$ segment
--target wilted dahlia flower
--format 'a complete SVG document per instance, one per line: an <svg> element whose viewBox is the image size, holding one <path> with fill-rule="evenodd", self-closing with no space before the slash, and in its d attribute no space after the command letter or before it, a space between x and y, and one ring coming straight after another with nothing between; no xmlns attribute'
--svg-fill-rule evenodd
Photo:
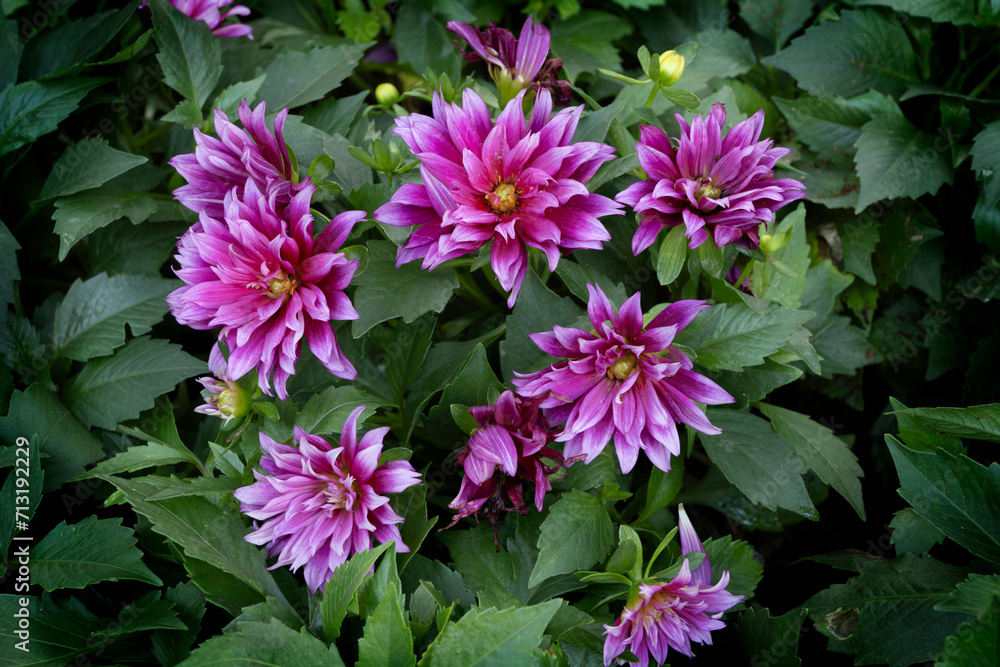
<svg viewBox="0 0 1000 667"><path fill-rule="evenodd" d="M562 454L547 446L555 438L539 408L539 400L521 398L508 390L502 393L494 405L471 407L470 412L479 425L458 457L459 464L463 466L465 473L459 494L448 506L459 511L451 525L460 519L481 512L489 518L495 529L502 511L516 511L525 515L529 510L523 491L523 482L534 483L534 503L537 510L542 510L545 493L552 489L548 478L562 463Z"/></svg>
<svg viewBox="0 0 1000 667"><path fill-rule="evenodd" d="M191 210L218 218L224 215L223 199L235 187L241 193L248 179L252 180L257 189L270 195L274 193L279 208L287 205L296 194L309 185L308 179L296 183L297 175L293 171L289 152L283 138L283 128L289 109L281 110L274 119L274 132L270 131L265 121L266 103L262 101L252 112L245 98L238 106L238 116L246 131L240 129L219 110L215 110L215 128L219 140L194 129L196 145L194 153L175 156L169 162L188 183L174 191L175 198Z"/></svg>
<svg viewBox="0 0 1000 667"><path fill-rule="evenodd" d="M663 228L684 224L691 249L700 246L711 234L718 247L733 243L751 249L759 246L758 230L759 224L772 222L774 212L791 202L805 197L803 185L794 179L774 179L774 167L778 159L791 151L785 148L772 148L771 139L758 141L765 115L762 110L734 127L723 137L722 129L726 116L725 106L716 103L707 117L696 116L690 125L679 115L675 116L682 130L676 149L663 130L654 126L641 126L637 147L639 162L649 177L632 185L615 196L617 201L631 206L640 217L639 227L633 238L632 249L636 255L650 246Z"/></svg>
<svg viewBox="0 0 1000 667"><path fill-rule="evenodd" d="M244 539L256 545L267 544L269 555L279 557L271 569L286 565L294 572L304 565L305 580L312 593L322 590L336 568L354 554L372 548L372 537L382 543L394 540L396 552L408 552L397 526L404 520L391 509L386 494L398 493L419 482L419 475L407 461L390 461L378 466L384 436L389 427L375 428L357 440L357 421L364 407L355 408L346 422L338 446L334 447L323 438L305 433L301 428L295 426L294 439L298 447L277 443L265 434L259 433L263 455L259 464L264 472L254 471L256 482L233 493L242 502L241 511L255 520L255 530Z"/></svg>
<svg viewBox="0 0 1000 667"><path fill-rule="evenodd" d="M530 121L526 124L520 104L509 104L493 124L486 104L472 90L463 91L463 107L447 104L435 93L432 118L418 114L396 118L396 131L421 161L422 184L405 184L374 214L377 220L396 226L418 225L397 255L397 266L421 258L423 268L431 270L445 261L474 251L491 241L491 264L502 287L511 292L507 306L513 306L527 270L529 245L545 252L551 269L555 270L561 253L583 248L598 249L611 237L597 218L620 213L620 206L607 197L589 193L585 184L603 163L613 158L613 147L594 142L570 143L583 108L563 109L550 119L552 100L547 90L538 94Z"/></svg>
<svg viewBox="0 0 1000 667"><path fill-rule="evenodd" d="M537 90L547 89L555 96L557 105L568 105L572 94L568 82L556 80L563 63L557 59L546 60L549 51L551 39L549 31L543 24L535 24L530 15L524 23L519 38L515 39L511 31L497 26L491 20L490 28L482 30L463 22L451 21L446 24L447 29L467 41L473 52L462 54L466 61L473 62L484 60L489 64L489 71L500 92L501 107L521 90L529 86Z"/></svg>
<svg viewBox="0 0 1000 667"><path fill-rule="evenodd" d="M743 596L735 596L724 590L729 582L729 572L723 572L717 584L710 586L710 566L706 557L695 576L690 569L689 562L685 557L680 572L669 582L663 585L654 581L641 583L614 625L605 626L604 664L608 666L628 648L639 660L639 667L647 667L651 658L658 664L665 664L671 648L689 657L693 657L691 642L711 645L711 632L726 627L720 616L741 600ZM694 551L705 552L685 513L681 508L681 543L684 554ZM685 542L685 520L689 529L688 542ZM695 541L689 541L692 533Z"/></svg>
<svg viewBox="0 0 1000 667"><path fill-rule="evenodd" d="M347 211L335 217L314 241L309 208L313 185L300 190L280 215L276 212L276 193L263 194L250 178L241 197L234 188L225 197L225 218L218 220L202 212L200 219L178 242L179 269L174 271L186 284L166 297L176 321L200 330L221 327L220 338L229 347L228 377L234 381L256 367L262 392L271 395L270 379L272 374L277 397L287 398L286 383L294 368L304 336L313 354L333 374L350 380L357 376L353 365L341 354L330 321L358 319L358 314L344 293L359 263L337 252L356 222L366 217L363 211Z"/></svg>
<svg viewBox="0 0 1000 667"><path fill-rule="evenodd" d="M555 326L553 331L529 335L544 352L565 359L543 370L513 379L520 395L545 398L541 405L552 424L566 424L555 440L565 442L564 455L567 459L582 455L588 464L600 453L612 437L622 470L627 473L635 466L640 449L660 470L670 470L670 456L681 453L676 422L682 422L706 434L720 433L693 401L709 404L732 403L734 399L714 382L695 372L691 360L671 344L677 332L687 326L706 305L703 301L684 300L668 306L644 327L638 292L624 302L617 315L601 288L588 284L589 295L588 314L596 333Z"/></svg>
<svg viewBox="0 0 1000 667"><path fill-rule="evenodd" d="M209 360L209 368L215 377L202 377L196 379L205 388L202 394L205 399L206 403L195 408L195 412L223 418L226 424L232 419L244 417L248 413L251 406L251 397L248 391L237 383L230 380L228 376L228 366L217 344L211 350Z"/></svg>
<svg viewBox="0 0 1000 667"><path fill-rule="evenodd" d="M236 5L224 13L220 10L232 4L233 0L167 0L177 9L191 18L205 22L216 37L233 37L246 36L253 40L252 30L250 26L238 23L231 23L224 25L219 25L230 16L246 16L250 14L249 8L241 5Z"/></svg>

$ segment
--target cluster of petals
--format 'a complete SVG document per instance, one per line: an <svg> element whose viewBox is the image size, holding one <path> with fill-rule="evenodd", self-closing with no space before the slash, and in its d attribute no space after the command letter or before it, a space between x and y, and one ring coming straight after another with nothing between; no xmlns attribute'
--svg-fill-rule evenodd
<svg viewBox="0 0 1000 667"><path fill-rule="evenodd" d="M372 538L382 543L394 540L396 552L408 552L408 548L402 541L398 525L404 520L390 508L388 494L398 493L419 482L419 475L407 461L392 461L378 465L383 446L382 440L389 427L376 428L357 438L357 421L363 409L359 407L352 412L344 427L338 446L334 447L325 439L295 428L294 439L297 447L278 443L262 432L260 438L263 455L259 464L263 471L254 471L256 482L233 493L241 503L241 511L255 520L255 530L245 538L250 543L268 546L269 555L278 559L271 569L288 565L293 572L304 566L304 577L312 593L322 590L335 569L354 554L372 548Z"/></svg>
<svg viewBox="0 0 1000 667"><path fill-rule="evenodd" d="M550 33L543 25L535 23L530 15L523 25L519 38L515 38L510 30L498 27L491 20L489 28L482 30L463 22L451 21L446 24L447 29L465 40L473 51L462 54L468 62L484 61L488 63L491 76L500 88L513 87L519 90L529 86L537 90L546 89L554 95L558 105L567 105L572 97L568 82L558 80L557 75L563 64L559 59L547 59L551 41Z"/></svg>
<svg viewBox="0 0 1000 667"><path fill-rule="evenodd" d="M308 179L298 182L282 132L289 109L284 109L275 116L273 134L265 122L266 104L262 102L252 110L245 99L238 106L238 116L246 131L232 123L221 110L214 111L215 129L220 138L211 137L194 128L196 148L194 153L179 155L171 159L170 163L188 183L174 191L175 198L192 211L220 218L224 215L224 199L234 187L240 197L248 180L253 182L258 190L274 196L279 210L288 204L295 195L309 186Z"/></svg>
<svg viewBox="0 0 1000 667"><path fill-rule="evenodd" d="M712 586L710 565L707 556L698 570L692 574L688 559L684 559L677 575L669 583L641 582L637 593L627 604L621 615L613 625L605 627L604 663L607 667L628 648L638 659L639 667L647 667L651 658L657 664L666 664L670 648L689 657L694 657L691 646L692 642L711 646L711 632L725 627L721 615L740 601L743 596L735 596L725 590L729 582L729 572L723 572L716 584ZM706 552L682 507L679 520L682 553Z"/></svg>
<svg viewBox="0 0 1000 667"><path fill-rule="evenodd" d="M250 15L250 9L242 5L238 5L228 8L234 0L167 0L177 9L193 19L205 22L216 37L235 37L246 36L253 40L252 30L250 26L236 22L221 24L229 17Z"/></svg>
<svg viewBox="0 0 1000 667"><path fill-rule="evenodd" d="M459 494L448 506L458 511L451 525L460 519L481 512L487 516L496 528L502 511L515 511L525 515L529 510L523 488L525 481L534 485L534 504L538 512L542 510L545 494L552 488L548 477L557 470L563 461L562 454L548 446L554 439L554 435L539 407L540 400L521 398L508 389L501 394L494 405L470 407L470 412L479 426L470 437L466 446L459 455L458 460L465 472Z"/></svg>
<svg viewBox="0 0 1000 667"><path fill-rule="evenodd" d="M693 371L693 362L671 343L678 332L690 324L698 312L708 307L703 301L683 300L669 305L644 326L639 292L627 299L617 313L601 288L589 284L588 313L594 332L555 326L552 332L530 334L533 341L546 353L565 359L537 372L517 377L513 382L522 396L543 398L541 405L551 424L566 424L555 440L565 442L564 455L567 459L583 456L585 464L591 462L613 437L617 456L624 473L631 471L641 449L660 470L670 470L670 455L680 455L680 446L676 422L682 422L705 434L720 434L694 402L717 404L733 402L733 398L714 382Z"/></svg>
<svg viewBox="0 0 1000 667"><path fill-rule="evenodd" d="M733 243L749 249L759 247L758 229L761 223L771 223L777 210L791 202L805 197L803 184L793 179L774 179L774 167L779 159L791 151L785 148L774 148L770 139L758 141L765 115L761 110L723 135L726 112L722 104L714 104L707 117L697 115L689 125L680 115L676 117L682 131L676 148L661 128L641 125L637 148L639 163L649 177L628 187L616 196L616 200L633 208L640 218L640 224L631 244L635 255L652 245L661 230L683 224L692 249L699 246L711 235L717 247Z"/></svg>
<svg viewBox="0 0 1000 667"><path fill-rule="evenodd" d="M222 328L219 337L229 347L228 379L235 381L256 367L259 388L270 396L272 373L276 396L287 399L286 381L294 372L303 337L318 360L333 374L349 380L357 376L353 365L341 354L330 321L358 319L358 314L344 292L359 264L338 251L356 222L366 217L363 211L349 211L336 216L315 240L309 208L313 185L300 189L285 208L278 205L274 188L265 195L250 178L241 194L234 187L224 197L224 215L220 220L202 212L199 222L186 232L178 242L179 269L174 271L186 284L168 295L167 302L177 321L196 329Z"/></svg>
<svg viewBox="0 0 1000 667"><path fill-rule="evenodd" d="M528 268L528 246L540 249L546 256L551 270L555 270L561 254L577 249L598 249L611 237L598 218L621 213L620 206L607 197L590 193L585 184L603 163L613 158L614 148L597 142L571 142L583 108L564 109L552 116L552 96L544 89L537 96L529 122L525 120L521 104L525 91L503 110L494 125L485 102L468 88L463 94L463 106L445 103L436 93L433 100L433 118L418 114L397 118L395 131L421 161L422 184L405 184L374 214L379 221L396 226L417 226L405 244L397 252L397 266L421 258L423 268L431 270L443 262L475 251L491 241L491 265L502 288L510 292L507 306L513 306Z"/></svg>
<svg viewBox="0 0 1000 667"><path fill-rule="evenodd" d="M228 366L217 344L211 350L209 361L209 368L215 377L209 376L197 378L198 382L204 387L203 396L207 402L194 408L195 412L221 418L228 422L234 418L243 417L250 409L250 397L248 392L236 382L229 379Z"/></svg>

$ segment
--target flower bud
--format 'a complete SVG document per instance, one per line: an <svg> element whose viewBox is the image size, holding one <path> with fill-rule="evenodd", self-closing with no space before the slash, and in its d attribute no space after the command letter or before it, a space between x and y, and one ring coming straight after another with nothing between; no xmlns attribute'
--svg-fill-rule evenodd
<svg viewBox="0 0 1000 667"><path fill-rule="evenodd" d="M389 107L398 102L400 98L400 94L396 86L391 83L382 83L377 86L375 90L375 97L377 102L384 107Z"/></svg>
<svg viewBox="0 0 1000 667"><path fill-rule="evenodd" d="M790 239L790 234L786 231L774 235L768 234L760 234L760 247L764 252L769 253L775 252L786 245Z"/></svg>
<svg viewBox="0 0 1000 667"><path fill-rule="evenodd" d="M676 51L671 50L664 53L659 56L659 81L663 86L667 87L671 86L679 80L683 74L686 62L684 56L677 53Z"/></svg>

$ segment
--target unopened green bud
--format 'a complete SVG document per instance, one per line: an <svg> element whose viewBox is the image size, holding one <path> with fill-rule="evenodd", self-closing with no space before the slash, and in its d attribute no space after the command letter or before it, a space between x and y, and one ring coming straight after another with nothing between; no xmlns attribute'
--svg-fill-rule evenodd
<svg viewBox="0 0 1000 667"><path fill-rule="evenodd" d="M664 53L659 56L659 82L666 87L671 86L679 80L683 74L686 62L684 56L677 53L676 51L671 50Z"/></svg>
<svg viewBox="0 0 1000 667"><path fill-rule="evenodd" d="M377 86L375 90L375 97L378 103L383 106L388 107L398 102L400 98L400 94L396 86L391 83L382 83Z"/></svg>
<svg viewBox="0 0 1000 667"><path fill-rule="evenodd" d="M790 239L790 234L786 231L774 235L768 234L762 234L760 237L760 247L764 252L769 253L775 252L785 246Z"/></svg>

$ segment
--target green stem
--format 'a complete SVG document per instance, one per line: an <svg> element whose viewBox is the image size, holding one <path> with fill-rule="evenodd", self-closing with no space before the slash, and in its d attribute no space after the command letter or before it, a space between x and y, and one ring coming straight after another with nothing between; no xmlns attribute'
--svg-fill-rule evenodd
<svg viewBox="0 0 1000 667"><path fill-rule="evenodd" d="M969 96L974 98L978 96L1000 72L1000 64L998 64L991 73L984 78L970 93Z"/></svg>
<svg viewBox="0 0 1000 667"><path fill-rule="evenodd" d="M656 82L653 82L653 87L651 92L645 103L645 108L651 108L656 96L659 91L660 87Z"/></svg>

